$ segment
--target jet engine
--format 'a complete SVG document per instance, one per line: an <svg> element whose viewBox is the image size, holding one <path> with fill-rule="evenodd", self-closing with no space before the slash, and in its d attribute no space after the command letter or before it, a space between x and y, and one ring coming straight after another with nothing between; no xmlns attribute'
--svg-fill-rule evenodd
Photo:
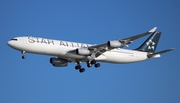
<svg viewBox="0 0 180 103"><path fill-rule="evenodd" d="M85 48L79 48L77 49L76 50L76 54L81 55L88 56L86 55L91 55L91 51Z"/></svg>
<svg viewBox="0 0 180 103"><path fill-rule="evenodd" d="M68 65L68 61L64 59L60 58L50 58L50 62L53 66L58 67L64 67Z"/></svg>
<svg viewBox="0 0 180 103"><path fill-rule="evenodd" d="M118 48L122 46L122 44L118 41L108 41L107 43L108 47L114 48Z"/></svg>

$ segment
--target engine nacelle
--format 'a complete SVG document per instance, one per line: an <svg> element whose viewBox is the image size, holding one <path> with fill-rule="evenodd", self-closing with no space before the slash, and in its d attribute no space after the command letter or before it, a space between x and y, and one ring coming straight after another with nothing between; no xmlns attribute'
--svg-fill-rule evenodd
<svg viewBox="0 0 180 103"><path fill-rule="evenodd" d="M108 47L114 48L118 48L122 46L122 44L118 41L108 41L107 43Z"/></svg>
<svg viewBox="0 0 180 103"><path fill-rule="evenodd" d="M68 61L64 59L58 58L50 58L50 62L53 66L58 67L64 67L68 65Z"/></svg>
<svg viewBox="0 0 180 103"><path fill-rule="evenodd" d="M91 51L85 48L80 48L76 49L76 54L81 55L88 56L86 55L91 55L92 54Z"/></svg>

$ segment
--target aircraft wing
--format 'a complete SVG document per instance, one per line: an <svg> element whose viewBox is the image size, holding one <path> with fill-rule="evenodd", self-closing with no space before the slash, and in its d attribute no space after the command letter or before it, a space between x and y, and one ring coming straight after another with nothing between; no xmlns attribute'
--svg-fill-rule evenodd
<svg viewBox="0 0 180 103"><path fill-rule="evenodd" d="M137 35L122 39L118 40L116 40L108 41L108 43L107 43L96 45L91 46L85 49L87 49L93 54L91 55L94 59L95 58L99 56L103 53L110 50L117 48L121 48L128 45L129 44L133 41L140 38L150 34L156 31L157 27L155 27L150 30L144 33L139 34ZM113 46L109 46L109 42L113 42L111 43L114 45L116 46L111 47ZM77 51L74 50L69 52L74 53Z"/></svg>
<svg viewBox="0 0 180 103"><path fill-rule="evenodd" d="M133 36L126 38L118 40L112 40L114 41L118 41L122 43L124 47L125 46L129 44L133 41L140 38L150 34L156 31L157 27L154 27L154 28L149 31L148 31L144 33L143 33ZM107 43L102 44L89 47L90 48L99 48L97 47L107 46Z"/></svg>
<svg viewBox="0 0 180 103"><path fill-rule="evenodd" d="M129 44L133 41L140 38L150 34L156 31L157 27L155 27L150 30L144 33L139 34L137 35L122 39L118 40L112 40L114 41L122 43L120 44L122 45L118 48L121 48ZM95 57L97 57L101 55L103 53L109 50L114 49L116 48L112 48L108 46L108 43L103 43L105 44L101 44L88 47L88 49L94 53L95 53Z"/></svg>

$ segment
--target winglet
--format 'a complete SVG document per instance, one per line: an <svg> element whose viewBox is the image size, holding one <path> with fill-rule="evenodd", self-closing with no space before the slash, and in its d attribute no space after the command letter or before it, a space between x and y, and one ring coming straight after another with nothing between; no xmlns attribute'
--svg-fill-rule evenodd
<svg viewBox="0 0 180 103"><path fill-rule="evenodd" d="M155 27L153 28L148 32L152 33L156 31L157 27Z"/></svg>

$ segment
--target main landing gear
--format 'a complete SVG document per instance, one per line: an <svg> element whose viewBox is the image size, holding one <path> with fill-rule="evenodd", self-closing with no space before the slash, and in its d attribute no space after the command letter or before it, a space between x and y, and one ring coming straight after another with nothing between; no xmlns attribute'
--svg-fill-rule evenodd
<svg viewBox="0 0 180 103"><path fill-rule="evenodd" d="M22 59L25 59L26 57L25 53L27 53L25 51L21 51L22 55Z"/></svg>
<svg viewBox="0 0 180 103"><path fill-rule="evenodd" d="M88 60L87 65L88 68L92 67L93 64L95 68L96 68L100 67L100 63L96 63L96 61L94 60L90 61L89 62ZM76 70L79 70L80 74L81 73L85 72L85 69L81 67L80 62L77 62L77 65L75 67Z"/></svg>
<svg viewBox="0 0 180 103"><path fill-rule="evenodd" d="M74 69L79 70L80 73L85 72L85 69L81 67L80 62L77 62L77 66L74 67L76 68Z"/></svg>
<svg viewBox="0 0 180 103"><path fill-rule="evenodd" d="M95 68L96 68L100 67L100 63L97 63L96 60L92 60L92 61L88 63L87 61L87 64L88 68L91 64L92 67L93 64Z"/></svg>

